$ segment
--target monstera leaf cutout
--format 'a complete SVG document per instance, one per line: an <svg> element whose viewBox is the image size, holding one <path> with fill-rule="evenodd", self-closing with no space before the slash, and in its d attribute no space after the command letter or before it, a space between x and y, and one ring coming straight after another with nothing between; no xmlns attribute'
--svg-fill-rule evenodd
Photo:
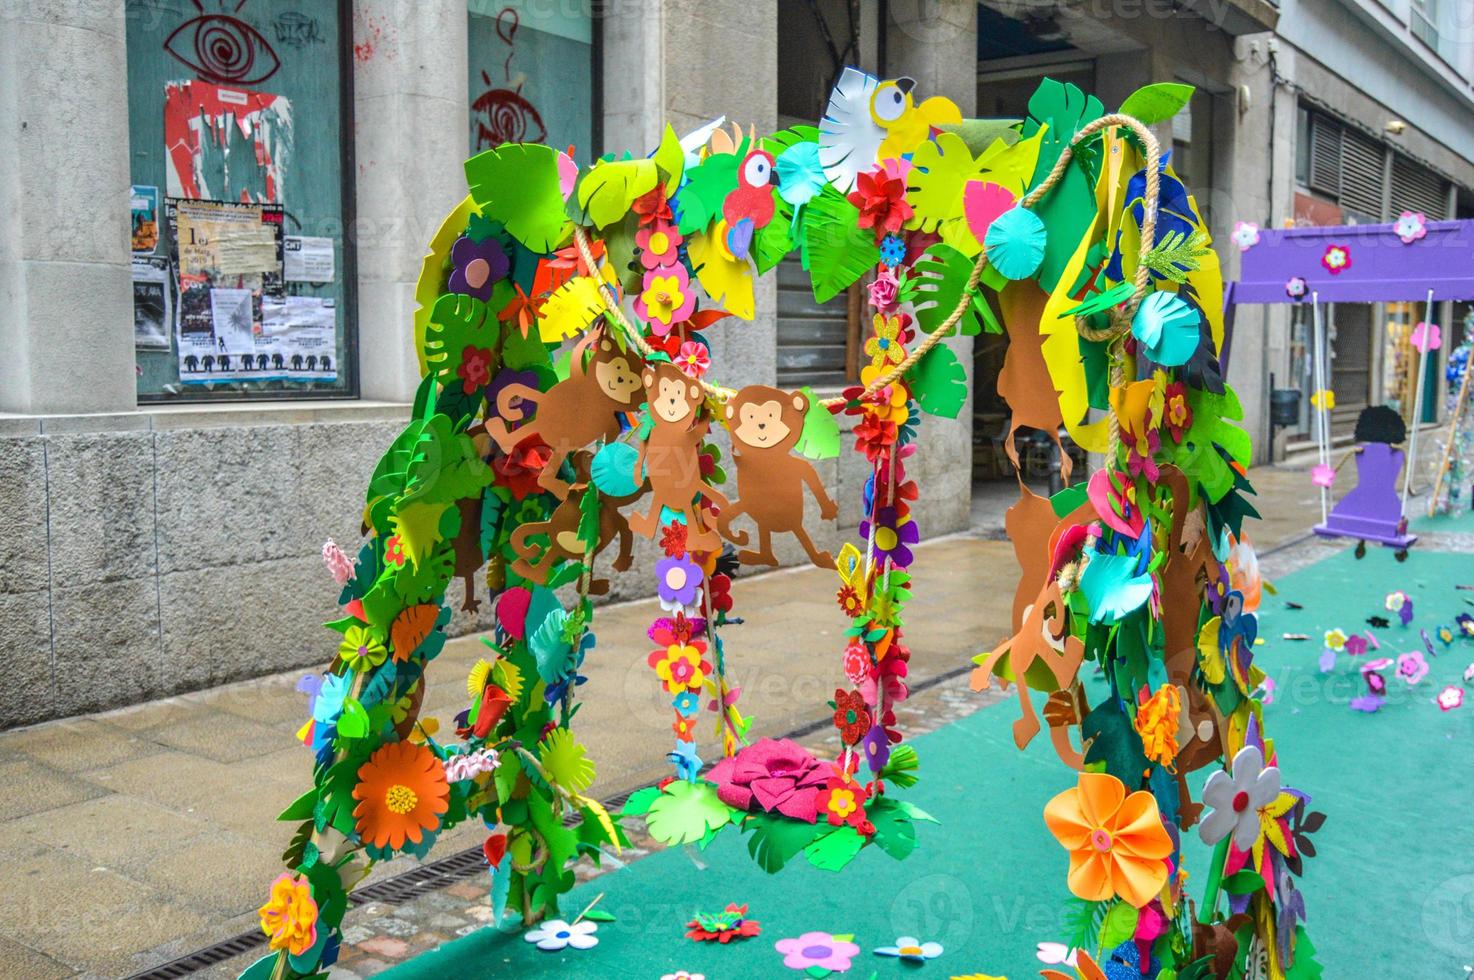
<svg viewBox="0 0 1474 980"><path fill-rule="evenodd" d="M566 156L547 146L536 144L509 144L479 153L466 162L465 169L472 197L487 217L502 222L507 231L530 250L542 254L562 246L572 234L572 224L564 210L562 171L573 165Z"/></svg>
<svg viewBox="0 0 1474 980"><path fill-rule="evenodd" d="M858 209L829 184L823 191L805 206L804 234L801 253L802 265L810 274L815 300L823 304L846 290L879 261L879 248L871 231L858 228Z"/></svg>
<svg viewBox="0 0 1474 980"><path fill-rule="evenodd" d="M680 844L696 842L729 823L732 818L732 810L717 797L715 785L704 781L693 783L677 780L666 787L661 796L652 802L646 814L647 828L651 836L667 844Z"/></svg>

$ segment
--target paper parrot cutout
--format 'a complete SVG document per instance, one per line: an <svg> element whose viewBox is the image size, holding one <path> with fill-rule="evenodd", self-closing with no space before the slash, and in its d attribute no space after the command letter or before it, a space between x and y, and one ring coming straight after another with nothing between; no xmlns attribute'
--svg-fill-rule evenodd
<svg viewBox="0 0 1474 980"><path fill-rule="evenodd" d="M846 192L854 188L858 175L882 160L906 158L927 139L933 126L961 123L961 113L955 104L943 97L932 97L917 105L912 95L916 82L907 76L882 81L853 67L846 67L834 89L819 128L820 159L829 180L837 189Z"/></svg>
<svg viewBox="0 0 1474 980"><path fill-rule="evenodd" d="M746 258L754 233L768 224L776 212L772 189L778 181L774 157L766 151L754 148L743 160L736 171L737 187L726 196L721 213L727 224L727 246L736 258Z"/></svg>

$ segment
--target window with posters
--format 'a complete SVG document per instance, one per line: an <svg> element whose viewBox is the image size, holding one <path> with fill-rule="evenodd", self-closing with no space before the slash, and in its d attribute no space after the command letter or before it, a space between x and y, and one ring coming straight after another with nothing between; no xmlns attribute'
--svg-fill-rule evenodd
<svg viewBox="0 0 1474 980"><path fill-rule="evenodd" d="M240 0L226 4L192 0L126 0L133 266L138 394L140 402L341 397L357 395L352 251L343 234L353 198L348 144L351 134L351 59L345 57L352 0Z"/></svg>
<svg viewBox="0 0 1474 980"><path fill-rule="evenodd" d="M586 166L598 152L599 84L596 74L598 34L590 3L573 0L468 0L469 148L471 155L507 142L539 142L565 151L572 147L575 160Z"/></svg>

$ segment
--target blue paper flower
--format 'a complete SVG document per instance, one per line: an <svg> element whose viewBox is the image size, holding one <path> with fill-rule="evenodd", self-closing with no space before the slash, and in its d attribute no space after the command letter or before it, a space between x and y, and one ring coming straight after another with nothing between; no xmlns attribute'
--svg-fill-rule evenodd
<svg viewBox="0 0 1474 980"><path fill-rule="evenodd" d="M898 265L904 260L906 250L904 241L899 235L889 234L880 243L880 260L887 268L892 268Z"/></svg>
<svg viewBox="0 0 1474 980"><path fill-rule="evenodd" d="M673 707L682 717L689 718L696 715L699 707L699 698L694 692L687 690L677 694L673 700Z"/></svg>
<svg viewBox="0 0 1474 980"><path fill-rule="evenodd" d="M805 204L820 192L827 182L819 156L818 142L804 141L791 146L776 158L775 169L778 179L778 193L783 200L797 208Z"/></svg>
<svg viewBox="0 0 1474 980"><path fill-rule="evenodd" d="M1030 278L1038 271L1043 259L1047 235L1043 221L1029 209L1016 206L995 219L986 232L984 244L988 261L1008 280L1021 280Z"/></svg>
<svg viewBox="0 0 1474 980"><path fill-rule="evenodd" d="M1192 356L1200 342L1201 313L1175 293L1160 290L1151 294L1141 303L1133 319L1132 331L1151 360L1162 366L1171 367L1185 364Z"/></svg>

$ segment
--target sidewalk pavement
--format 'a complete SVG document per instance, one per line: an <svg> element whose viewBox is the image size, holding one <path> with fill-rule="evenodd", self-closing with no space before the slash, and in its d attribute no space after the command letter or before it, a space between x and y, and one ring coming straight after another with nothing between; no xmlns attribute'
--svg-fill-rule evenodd
<svg viewBox="0 0 1474 980"><path fill-rule="evenodd" d="M0 833L10 857L0 868L0 977L121 976L149 968L250 929L289 835L273 818L311 782L310 754L293 737L304 716L305 699L293 689L301 671L0 734ZM737 612L748 621L727 633L728 656L756 735L783 735L818 718L835 685L843 619L833 604L834 573L806 567L739 579L733 586ZM960 670L970 657L1004 636L1017 573L1011 546L1003 537L1001 508L977 510L973 532L927 542L920 549L907 619L913 684ZM578 727L599 767L593 794L603 798L645 785L667 774L670 712L645 661L645 630L657 607L653 600L601 607L595 616L599 645L589 662ZM1302 469L1259 468L1251 475L1266 517L1251 533L1261 552L1302 537L1319 516L1317 497ZM465 706L464 677L483 649L476 636L450 640L432 668L423 711L449 729L453 715ZM439 838L435 857L479 845L485 831L470 823ZM940 686L938 694L968 712L981 703L960 676ZM415 863L405 857L375 868L369 882L405 872Z"/></svg>

